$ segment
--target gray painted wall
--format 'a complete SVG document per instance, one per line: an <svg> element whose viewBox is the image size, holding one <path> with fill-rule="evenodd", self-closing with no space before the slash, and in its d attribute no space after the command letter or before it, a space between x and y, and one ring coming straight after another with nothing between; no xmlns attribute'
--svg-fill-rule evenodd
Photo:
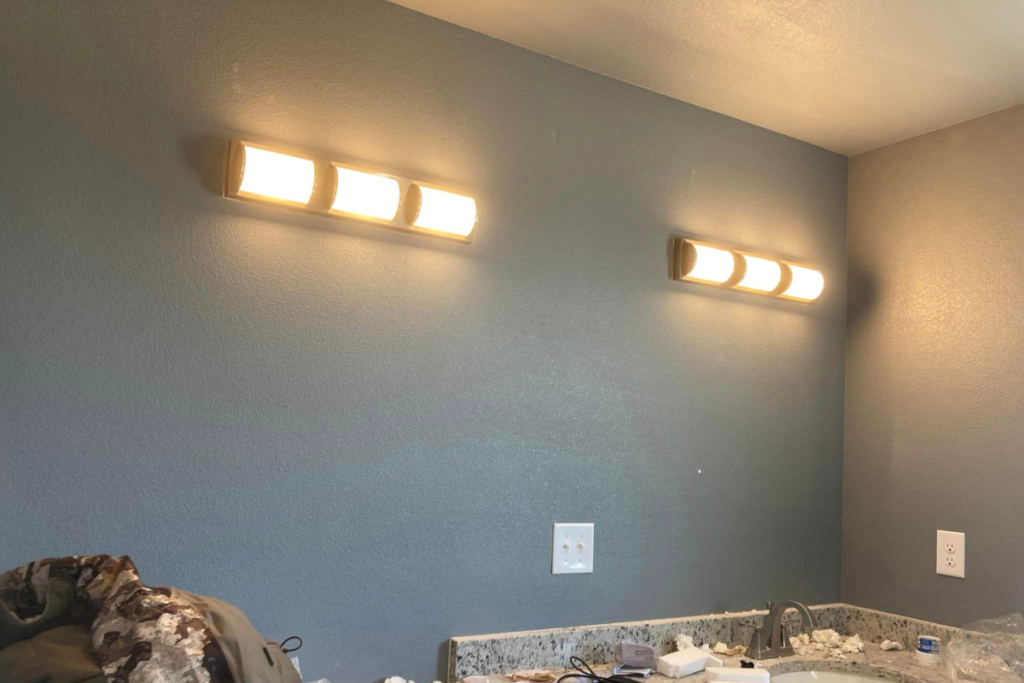
<svg viewBox="0 0 1024 683"><path fill-rule="evenodd" d="M843 597L848 602L956 625L1024 609L1024 551L1018 526L1024 513L1022 440L1024 316L1020 315L1024 292L1024 110L1023 105L850 159L849 212L850 302L847 374ZM966 580L935 575L935 532L938 528L966 532Z"/></svg>
<svg viewBox="0 0 1024 683"><path fill-rule="evenodd" d="M449 636L747 608L769 598L829 601L839 597L845 310L845 157L582 70L382 2L232 3L22 2L0 4L0 114L2 425L0 432L0 566L67 553L130 553L148 581L218 595L243 607L267 636L303 635L305 677L363 682L394 673L429 681L445 664L440 650ZM260 137L473 191L484 216L469 246L219 198L221 148L233 134ZM809 307L668 281L668 237L682 230L820 265L829 285L820 305ZM589 576L550 576L550 524L555 521L596 522L596 572Z"/></svg>

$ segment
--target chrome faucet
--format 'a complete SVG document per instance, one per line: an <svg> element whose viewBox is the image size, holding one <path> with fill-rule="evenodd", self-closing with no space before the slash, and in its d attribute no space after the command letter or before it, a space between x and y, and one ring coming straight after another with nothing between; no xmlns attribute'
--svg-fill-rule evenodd
<svg viewBox="0 0 1024 683"><path fill-rule="evenodd" d="M750 645L747 652L748 657L758 660L789 656L793 655L794 651L788 640L788 636L784 627L782 617L789 609L796 609L801 616L801 627L804 633L817 629L817 622L814 616L805 605L794 601L788 601L777 604L770 602L766 605L768 613L764 618L761 628L755 628Z"/></svg>

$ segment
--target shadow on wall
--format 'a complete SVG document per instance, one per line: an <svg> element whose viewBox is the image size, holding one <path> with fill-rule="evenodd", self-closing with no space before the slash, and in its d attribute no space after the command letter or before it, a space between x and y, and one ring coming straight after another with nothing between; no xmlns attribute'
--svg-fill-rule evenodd
<svg viewBox="0 0 1024 683"><path fill-rule="evenodd" d="M203 188L219 196L223 194L228 145L226 138L209 135L203 135L188 138L183 141L180 146L181 155L200 180Z"/></svg>
<svg viewBox="0 0 1024 683"><path fill-rule="evenodd" d="M847 326L848 334L856 329L860 321L867 315L877 299L877 279L873 273L866 264L849 256L847 276Z"/></svg>
<svg viewBox="0 0 1024 683"><path fill-rule="evenodd" d="M438 648L436 679L439 681L448 681L449 649L450 641L446 640L441 643Z"/></svg>

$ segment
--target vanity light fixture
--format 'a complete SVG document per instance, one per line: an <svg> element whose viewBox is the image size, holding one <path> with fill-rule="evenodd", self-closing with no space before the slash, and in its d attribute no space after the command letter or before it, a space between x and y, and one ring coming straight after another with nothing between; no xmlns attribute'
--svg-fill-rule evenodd
<svg viewBox="0 0 1024 683"><path fill-rule="evenodd" d="M824 288L824 278L819 271L792 263L782 262L791 273L791 281L779 296L783 298L807 302L812 302L820 296Z"/></svg>
<svg viewBox="0 0 1024 683"><path fill-rule="evenodd" d="M330 211L353 216L359 218L367 218L390 222L396 219L401 198L401 187L398 179L366 172L343 166L335 163L332 167L335 174L336 187Z"/></svg>
<svg viewBox="0 0 1024 683"><path fill-rule="evenodd" d="M726 249L690 240L676 240L675 278L717 285L724 285L732 280L737 268L737 255Z"/></svg>
<svg viewBox="0 0 1024 683"><path fill-rule="evenodd" d="M760 293L769 293L775 291L781 283L783 275L783 266L778 262L767 258L739 252L743 262L744 272L742 278L736 285L736 289Z"/></svg>
<svg viewBox="0 0 1024 683"><path fill-rule="evenodd" d="M474 198L417 181L360 169L345 164L244 141L232 140L229 147L224 197L280 204L334 217L359 219L394 228L468 242L478 219L477 206Z"/></svg>
<svg viewBox="0 0 1024 683"><path fill-rule="evenodd" d="M473 198L427 186L420 183L413 183L407 191L405 208L406 220L412 227L431 232L464 237L470 234L477 222L477 212L476 203Z"/></svg>
<svg viewBox="0 0 1024 683"><path fill-rule="evenodd" d="M236 141L231 144L229 152L226 192L228 196L252 199L301 207L308 205L316 187L316 169L314 160L307 156L288 153L265 146Z"/></svg>
<svg viewBox="0 0 1024 683"><path fill-rule="evenodd" d="M819 298L824 288L824 278L820 272L810 267L683 238L675 238L673 242L672 268L673 280L690 281L808 303L812 303Z"/></svg>

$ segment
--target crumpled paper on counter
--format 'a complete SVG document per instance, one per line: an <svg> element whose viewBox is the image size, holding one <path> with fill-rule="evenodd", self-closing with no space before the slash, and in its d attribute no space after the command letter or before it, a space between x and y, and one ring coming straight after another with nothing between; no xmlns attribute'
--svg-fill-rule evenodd
<svg viewBox="0 0 1024 683"><path fill-rule="evenodd" d="M705 652L731 656L745 654L748 648L746 646L738 645L731 647L722 642L717 642L713 647L705 643L698 647ZM685 634L678 634L674 637L677 650L681 651L691 647L697 647L694 642L693 637Z"/></svg>
<svg viewBox="0 0 1024 683"><path fill-rule="evenodd" d="M826 652L826 656L838 659L845 659L847 654L853 654L863 652L864 644L858 633L848 637L841 636L833 629L814 630L810 635L802 633L789 639L796 655L807 655L816 652Z"/></svg>

